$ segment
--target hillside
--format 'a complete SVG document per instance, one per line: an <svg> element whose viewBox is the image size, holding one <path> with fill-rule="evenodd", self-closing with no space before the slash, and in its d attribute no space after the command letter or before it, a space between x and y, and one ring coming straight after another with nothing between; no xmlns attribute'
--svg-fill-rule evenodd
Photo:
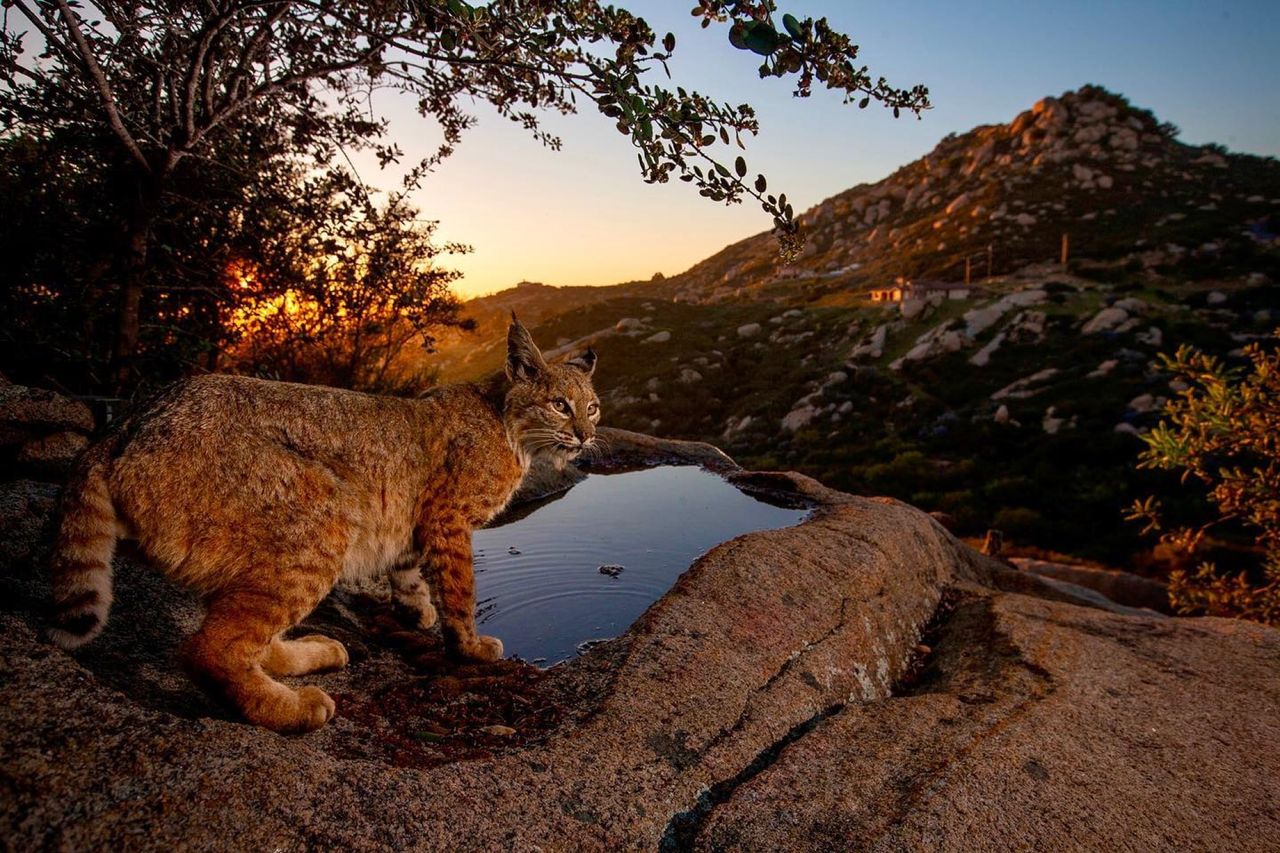
<svg viewBox="0 0 1280 853"><path fill-rule="evenodd" d="M481 328L442 353L435 362L446 379L472 378L500 367L507 311L516 308L546 348L596 347L607 423L666 436L715 442L751 468L795 468L835 487L866 494L888 494L948 515L963 535L1000 527L1013 542L1138 567L1146 560L1136 527L1123 521L1123 507L1153 490L1176 496L1175 483L1135 469L1139 433L1157 421L1159 405L1174 391L1155 364L1155 355L1187 342L1230 358L1248 341L1270 333L1280 317L1280 166L1273 160L1183 145L1153 116L1094 86L1041 102L1012 121L943 140L932 153L876 184L849 189L805 213L810 247L794 266L780 271L771 236L748 237L669 280L604 288L559 289L528 285L473 303ZM900 275L962 279L964 256L980 248L968 298L885 305L869 301L867 291ZM1063 232L1070 234L1071 256L1066 271L1057 261ZM986 278L986 246L991 243L993 276Z"/></svg>
<svg viewBox="0 0 1280 853"><path fill-rule="evenodd" d="M1029 264L1058 259L1063 234L1067 234L1079 269L1109 271L1125 267L1163 272L1223 274L1256 267L1259 246L1280 231L1280 166L1274 160L1225 152L1220 146L1194 147L1175 141L1173 128L1102 88L1088 86L1057 98L1047 97L1008 124L978 127L968 133L943 139L930 154L901 168L882 181L845 190L802 214L808 243L798 263L779 270L771 237L764 233L730 246L672 280L672 293L683 300L710 301L776 294L777 284L790 281L813 296L840 292L851 285L884 283L900 275L958 280L964 276L965 258L972 258L975 277L986 274L989 247L993 273L1011 273Z"/></svg>

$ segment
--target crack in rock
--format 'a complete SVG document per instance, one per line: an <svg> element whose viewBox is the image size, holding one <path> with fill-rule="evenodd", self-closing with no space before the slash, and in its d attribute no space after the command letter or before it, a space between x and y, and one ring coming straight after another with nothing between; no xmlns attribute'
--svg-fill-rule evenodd
<svg viewBox="0 0 1280 853"><path fill-rule="evenodd" d="M715 783L700 793L694 806L690 809L673 814L658 845L659 853L679 853L693 849L693 844L716 807L729 800L737 789L771 767L787 747L807 734L824 720L838 713L845 707L842 702L832 705L790 728L783 736L761 750L749 764L732 777Z"/></svg>

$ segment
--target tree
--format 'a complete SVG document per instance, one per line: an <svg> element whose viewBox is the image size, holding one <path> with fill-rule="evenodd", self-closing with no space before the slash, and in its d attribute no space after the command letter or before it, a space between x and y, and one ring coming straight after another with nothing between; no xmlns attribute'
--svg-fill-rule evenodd
<svg viewBox="0 0 1280 853"><path fill-rule="evenodd" d="M71 136L109 141L99 164L115 173L122 239L109 276L118 300L112 348L118 385L130 380L142 328L148 263L162 206L183 173L219 161L226 146L265 121L288 128L298 149L325 161L335 146L374 146L384 163L398 160L400 151L380 141L386 124L370 114L370 92L389 86L415 95L421 113L438 121L445 138L437 157L446 156L474 120L463 108L468 99L482 99L553 148L560 142L539 127L538 111L573 112L580 98L592 104L632 139L645 181L665 182L675 173L709 199L731 203L753 196L771 216L788 252L796 249L796 222L785 194L769 195L765 176L750 177L745 159L714 153L759 130L751 107L718 104L704 95L650 82L676 47L672 34L659 39L643 18L593 0L497 0L482 7L458 0L360 3L217 0L188 4L55 0L8 0L0 59L0 125L41 140ZM897 89L855 64L859 49L824 21L783 16L778 27L773 0L700 0L692 12L706 25L727 23L730 43L761 56L760 76L796 77L796 95L808 95L816 81L864 107L874 99L895 111L919 111L929 106L925 88Z"/></svg>
<svg viewBox="0 0 1280 853"><path fill-rule="evenodd" d="M433 263L441 253L469 251L461 244L436 245L432 239L435 223L421 220L402 192L378 207L370 199L371 194L345 171L333 170L315 176L295 175L299 187L290 206L268 206L260 212L251 207L251 231L268 238L229 266L233 287L248 295L227 314L224 324L238 333L238 340L225 351L225 365L239 372L255 372L280 379L391 393L415 393L424 390L425 382L412 351L433 346L433 332L444 326L473 327L459 316L460 304L448 287L460 274Z"/></svg>
<svg viewBox="0 0 1280 853"><path fill-rule="evenodd" d="M1249 363L1246 369L1231 369L1219 359L1184 346L1174 356L1162 355L1163 366L1187 386L1165 407L1163 421L1143 438L1147 446L1141 455L1141 467L1181 471L1183 480L1201 483L1217 513L1205 523L1166 527L1160 503L1151 497L1134 504L1129 518L1146 521L1148 531L1161 533L1161 541L1181 553L1196 554L1209 531L1231 523L1253 532L1264 559L1260 572L1239 571L1225 576L1212 562L1202 562L1194 574L1176 570L1170 577L1170 598L1180 612L1239 617L1280 625L1280 348L1251 343L1244 350Z"/></svg>

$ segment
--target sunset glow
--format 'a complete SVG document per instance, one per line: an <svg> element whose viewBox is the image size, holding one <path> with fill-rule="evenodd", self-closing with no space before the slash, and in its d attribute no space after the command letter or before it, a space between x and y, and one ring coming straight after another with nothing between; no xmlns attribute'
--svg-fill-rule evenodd
<svg viewBox="0 0 1280 853"><path fill-rule="evenodd" d="M1280 155L1280 87L1271 47L1280 35L1280 5L1254 2L1205 5L1187 3L1084 4L1064 23L1054 7L1004 2L973 7L930 4L811 2L803 8L866 41L863 59L898 81L928 84L935 107L920 119L895 119L883 109L846 107L824 92L800 100L780 81L758 81L751 56L722 52L724 32L700 29L684 4L646 0L628 5L660 32L672 30L677 37L672 76L728 103L751 102L760 118L761 135L745 141L747 162L790 196L798 213L841 189L880 179L931 149L945 134L1005 120L1038 99L1091 81L1121 92L1176 124L1188 143L1221 141L1236 151ZM426 217L440 220L439 238L471 244L474 254L440 260L466 274L453 288L465 298L506 288L524 279L556 285L605 285L678 273L730 243L770 228L769 218L754 205L719 206L701 198L686 184L645 185L638 174L634 148L589 103L575 116L545 116L545 127L563 138L563 151L542 149L521 127L478 107L479 124L414 197ZM393 118L392 134L410 161L433 151L438 142L432 123L417 116L412 103L379 93ZM393 187L397 179L369 158L357 161L363 177L375 185Z"/></svg>

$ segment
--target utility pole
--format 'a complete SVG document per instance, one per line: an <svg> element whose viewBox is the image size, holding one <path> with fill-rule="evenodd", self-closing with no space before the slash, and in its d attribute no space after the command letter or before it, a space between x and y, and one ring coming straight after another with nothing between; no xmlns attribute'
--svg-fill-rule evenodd
<svg viewBox="0 0 1280 853"><path fill-rule="evenodd" d="M1061 262L1062 272L1066 273L1068 269L1070 241L1068 232L1063 232L1061 246Z"/></svg>

